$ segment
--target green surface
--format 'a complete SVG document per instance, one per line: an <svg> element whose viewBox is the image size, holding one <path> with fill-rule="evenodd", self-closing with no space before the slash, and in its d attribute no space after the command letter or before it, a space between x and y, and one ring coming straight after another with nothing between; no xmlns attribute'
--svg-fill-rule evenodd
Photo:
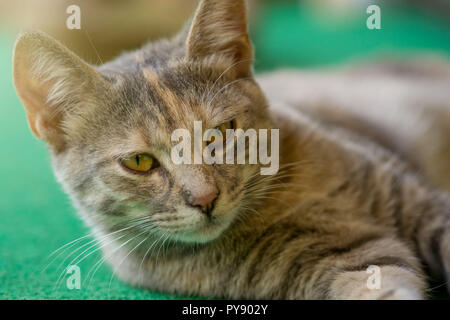
<svg viewBox="0 0 450 320"><path fill-rule="evenodd" d="M1 187L0 206L0 299L70 299L74 298L81 299L111 298L118 299L130 298L139 299L154 299L171 298L168 296L132 288L113 278L110 286L111 272L106 266L101 267L90 282L82 283L82 290L68 290L63 277L60 287L55 286L60 274L58 266L65 267L76 255L64 262L64 258L72 251L68 249L44 271L45 266L52 261L47 259L48 255L60 246L88 233L88 230L77 217L68 200L55 180L50 166L49 159L44 143L34 138L28 128L23 108L14 90L11 78L11 56L13 40L2 37L0 41L0 95L1 99L0 118L0 144L1 148L0 167ZM80 264L82 282L84 281L90 269L100 258L99 254L94 254ZM78 254L89 246L85 246Z"/></svg>
<svg viewBox="0 0 450 320"><path fill-rule="evenodd" d="M42 271L48 262L48 255L62 245L87 234L88 230L78 218L68 199L54 179L44 144L33 137L26 123L24 111L12 85L11 72L11 56L13 39L0 36L0 153L0 299L47 299L51 298L68 299L159 299L172 297L129 287L111 276L110 268L104 265L96 272L89 285L84 281L81 290L68 290L63 276L61 286L55 287L59 276L58 267L67 265L71 260L57 259L47 270ZM364 12L357 18L339 18L332 15L325 19L318 17L312 9L305 7L300 11L296 5L280 5L264 11L260 18L263 23L253 28L254 40L257 47L257 68L261 70L274 68L278 66L318 66L345 61L354 58L368 56L381 52L394 52L398 54L425 49L435 49L448 54L450 50L450 32L448 23L409 11L383 11L383 31L370 31L365 28L365 16ZM88 272L101 257L97 254L93 255L80 264L82 280L86 280ZM60 256L67 256L69 249Z"/></svg>

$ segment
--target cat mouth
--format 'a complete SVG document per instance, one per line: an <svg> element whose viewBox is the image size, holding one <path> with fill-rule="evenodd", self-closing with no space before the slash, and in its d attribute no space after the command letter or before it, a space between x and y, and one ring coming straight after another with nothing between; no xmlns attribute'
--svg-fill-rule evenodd
<svg viewBox="0 0 450 320"><path fill-rule="evenodd" d="M201 214L205 216L207 223L208 223L212 224L217 223L217 219L219 219L213 214L215 213L213 209L209 210L208 209L205 213L203 210L199 209L200 213Z"/></svg>
<svg viewBox="0 0 450 320"><path fill-rule="evenodd" d="M224 222L222 218L215 216L212 211L210 215L207 216L203 213L201 213L204 217L201 222L199 222L192 228L188 228L174 234L174 237L183 242L194 243L206 243L214 240L220 236L224 231L227 227L228 224Z"/></svg>

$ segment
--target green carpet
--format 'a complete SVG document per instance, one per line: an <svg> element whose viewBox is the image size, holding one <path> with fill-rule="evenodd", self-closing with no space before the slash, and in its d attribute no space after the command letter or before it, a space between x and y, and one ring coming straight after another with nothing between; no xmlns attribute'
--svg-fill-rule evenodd
<svg viewBox="0 0 450 320"><path fill-rule="evenodd" d="M33 137L27 126L24 111L12 85L11 72L11 53L14 39L0 35L0 185L0 299L170 299L175 297L129 287L113 277L108 266L103 265L89 283L87 276L91 269L100 258L100 254L94 254L80 264L82 283L81 290L68 290L64 273L60 286L56 286L62 268L72 261L63 259L70 251L65 252L45 270L48 255L61 246L88 233L87 229L77 217L68 199L54 179L44 144ZM257 50L257 70L272 69L281 66L318 66L346 61L353 58L368 57L381 52L394 52L401 54L433 49L450 54L450 29L448 23L417 12L401 10L383 10L383 29L379 31L370 31L365 28L365 12L356 18L343 21L332 17L319 19L307 6L300 10L294 3L266 8L259 18L259 22L252 29L253 37Z"/></svg>
<svg viewBox="0 0 450 320"><path fill-rule="evenodd" d="M1 187L0 206L0 299L102 299L106 298L121 299L129 298L142 299L167 299L169 296L132 288L113 278L110 285L111 271L103 265L97 272L88 286L88 282L79 290L68 290L64 279L59 287L55 286L59 276L58 268L69 253L69 249L43 272L43 268L52 260L47 260L48 255L60 246L88 233L87 229L77 217L67 198L55 180L49 162L49 158L44 143L34 138L28 128L23 108L15 93L11 78L11 53L14 40L2 37L0 41L0 95L1 99L0 118L0 144L1 148L0 167ZM89 270L101 257L97 254L81 263L81 279L88 274ZM75 256L74 255L63 264L64 268Z"/></svg>

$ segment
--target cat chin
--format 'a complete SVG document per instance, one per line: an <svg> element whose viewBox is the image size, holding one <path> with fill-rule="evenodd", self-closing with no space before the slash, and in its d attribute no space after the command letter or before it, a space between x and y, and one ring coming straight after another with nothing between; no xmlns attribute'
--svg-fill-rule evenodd
<svg viewBox="0 0 450 320"><path fill-rule="evenodd" d="M219 238L225 231L229 227L229 223L224 222L220 223L214 222L216 223L208 223L203 225L195 230L174 234L171 237L173 240L189 244L196 244L194 243L203 244L208 243L213 241Z"/></svg>

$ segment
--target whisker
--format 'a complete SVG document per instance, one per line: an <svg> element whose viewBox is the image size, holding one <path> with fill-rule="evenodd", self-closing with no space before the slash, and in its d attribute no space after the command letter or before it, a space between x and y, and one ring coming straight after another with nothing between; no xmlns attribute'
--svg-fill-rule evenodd
<svg viewBox="0 0 450 320"><path fill-rule="evenodd" d="M244 77L246 78L242 78L235 80L234 80L224 85L221 89L217 91L214 95L207 103L207 108L211 108L210 107L212 103L219 93L223 91L223 90L236 83L240 81L248 80L252 78L250 77Z"/></svg>
<svg viewBox="0 0 450 320"><path fill-rule="evenodd" d="M56 261L58 257L69 249L73 247L74 245L82 240L86 239L86 238L94 236L92 233L89 234L74 240L64 245L50 254L47 260L53 255L65 247L68 246L66 249L61 252L50 261L41 271L41 273L45 271L51 265ZM83 247L96 240L94 239L81 247L77 250L71 253L69 256L76 252ZM127 222L127 224L130 223L143 219L142 217L140 218L133 219ZM124 228L111 233L112 234L113 234L117 232L121 232L128 229L129 228ZM123 223L122 223L118 225L123 225ZM107 236L109 235L105 235L105 237ZM60 267L56 268L59 269Z"/></svg>
<svg viewBox="0 0 450 320"><path fill-rule="evenodd" d="M128 235L130 233L126 233L106 243L105 242L108 238L117 233L129 230L140 226L147 223L146 219L138 219L143 221L137 224L115 231L93 240L84 245L73 252L67 257L66 257L60 265L57 270L59 270L63 263L72 255L77 251L81 250L85 246L93 242L97 241L100 243L95 243L79 254L69 263L67 267L62 270L56 282L55 289L58 287L61 280L64 275L64 271L68 269L69 266L74 265L74 263L79 264L89 256L113 242L118 240ZM89 252L91 249L98 245L99 244L101 246Z"/></svg>
<svg viewBox="0 0 450 320"><path fill-rule="evenodd" d="M158 262L159 253L161 249L164 245L165 241L166 242L169 237L170 236L166 233L165 239L164 239L159 248L156 256L156 260L155 262L157 266Z"/></svg>
<svg viewBox="0 0 450 320"><path fill-rule="evenodd" d="M54 251L48 256L46 260L48 260L59 251L66 247L66 248L53 258L41 271L41 273L45 272L48 268L51 265L64 253L75 245L82 240L86 239L86 238L94 236L91 234L89 234L74 240L62 246L56 250Z"/></svg>
<svg viewBox="0 0 450 320"><path fill-rule="evenodd" d="M59 284L63 277L66 270L72 265L77 265L79 264L89 256L94 253L96 252L105 246L126 236L127 234L124 235L121 235L119 238L112 240L106 244L102 243L101 242L102 246L91 251L90 250L98 245L98 243L95 243L82 252L78 255L61 271L59 276L56 282L55 288L59 287Z"/></svg>
<svg viewBox="0 0 450 320"><path fill-rule="evenodd" d="M144 237L144 239L140 242L132 249L128 252L115 269L119 269L120 267L129 255L144 242L148 240L148 237ZM147 230L137 235L120 246L113 251L116 252L125 245L132 240L136 239L143 234L147 233ZM111 287L112 280L115 274L115 272L114 271L111 275L109 282L108 291L108 295L109 295Z"/></svg>
<svg viewBox="0 0 450 320"><path fill-rule="evenodd" d="M212 86L208 89L207 94L208 95L203 94L202 97L201 101L204 102L205 102L205 97L209 97L212 91L219 80L229 71L234 67L239 64L245 62L250 62L254 60L250 59L244 59L242 60L241 60L232 64L224 70L214 82Z"/></svg>
<svg viewBox="0 0 450 320"><path fill-rule="evenodd" d="M93 270L93 272L90 278L88 286L90 286L90 284L95 275L95 274L101 266L106 260L106 257L102 257L90 270L88 274L88 279L89 277L90 272L91 274L91 270ZM154 226L147 230L150 238L151 234L152 236L152 232L157 228ZM111 254L107 256L110 257L111 255Z"/></svg>

